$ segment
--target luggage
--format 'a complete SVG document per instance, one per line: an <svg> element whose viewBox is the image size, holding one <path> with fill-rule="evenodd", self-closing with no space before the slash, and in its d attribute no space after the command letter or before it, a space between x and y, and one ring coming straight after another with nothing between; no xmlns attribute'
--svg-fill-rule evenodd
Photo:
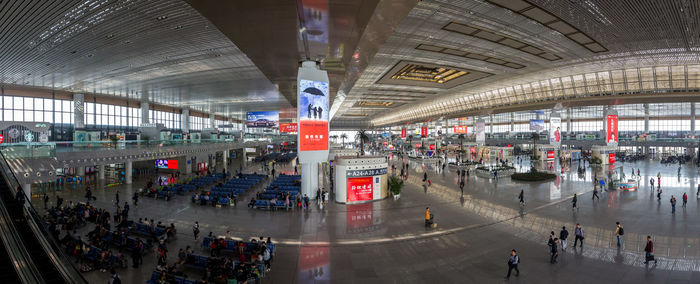
<svg viewBox="0 0 700 284"><path fill-rule="evenodd" d="M646 260L647 262L651 261L655 261L655 259L654 255L649 254L651 255L646 256Z"/></svg>

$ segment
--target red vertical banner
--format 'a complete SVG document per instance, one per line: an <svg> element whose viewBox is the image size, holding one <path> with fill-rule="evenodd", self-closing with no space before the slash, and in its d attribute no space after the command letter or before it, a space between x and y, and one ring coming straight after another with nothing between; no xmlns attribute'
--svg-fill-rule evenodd
<svg viewBox="0 0 700 284"><path fill-rule="evenodd" d="M402 128L401 131L401 138L406 138L407 136L407 130L406 128Z"/></svg>
<svg viewBox="0 0 700 284"><path fill-rule="evenodd" d="M608 163L610 164L614 164L615 162L615 153L609 153L608 156Z"/></svg>
<svg viewBox="0 0 700 284"><path fill-rule="evenodd" d="M619 141L618 138L618 116L616 115L607 115L607 138L606 142L609 143L616 143Z"/></svg>
<svg viewBox="0 0 700 284"><path fill-rule="evenodd" d="M421 127L421 137L426 138L428 135L428 128L426 127Z"/></svg>

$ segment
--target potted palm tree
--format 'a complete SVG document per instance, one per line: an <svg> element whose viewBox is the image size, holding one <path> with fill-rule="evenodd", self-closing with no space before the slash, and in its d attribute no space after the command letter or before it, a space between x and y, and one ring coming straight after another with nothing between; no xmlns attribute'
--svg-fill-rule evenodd
<svg viewBox="0 0 700 284"><path fill-rule="evenodd" d="M346 147L345 146L345 139L349 138L348 137L346 133L342 133L340 136L340 137L342 140L342 148Z"/></svg>
<svg viewBox="0 0 700 284"><path fill-rule="evenodd" d="M369 141L369 138L367 134L366 135L366 130L362 129L361 129L359 130L358 131L358 137L360 141L360 149L361 155L365 156L364 148L364 144Z"/></svg>
<svg viewBox="0 0 700 284"><path fill-rule="evenodd" d="M401 191L404 184L402 179L396 176L389 176L388 183L388 187L391 193L394 198L394 200L398 200L400 197Z"/></svg>

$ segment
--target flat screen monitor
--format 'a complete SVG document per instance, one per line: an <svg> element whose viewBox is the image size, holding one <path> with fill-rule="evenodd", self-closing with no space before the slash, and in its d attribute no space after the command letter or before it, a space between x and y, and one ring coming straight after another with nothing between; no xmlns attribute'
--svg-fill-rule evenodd
<svg viewBox="0 0 700 284"><path fill-rule="evenodd" d="M156 160L155 163L156 168L167 169L178 169L178 160Z"/></svg>

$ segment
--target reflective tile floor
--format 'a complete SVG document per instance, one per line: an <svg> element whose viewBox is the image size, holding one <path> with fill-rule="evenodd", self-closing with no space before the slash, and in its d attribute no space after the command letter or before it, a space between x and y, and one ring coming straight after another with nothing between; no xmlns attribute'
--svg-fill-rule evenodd
<svg viewBox="0 0 700 284"><path fill-rule="evenodd" d="M631 169L640 169L642 176L638 191L608 191L601 194L600 200L592 200L593 176L603 176L603 170L586 167L586 174L576 173L577 163L566 167L567 172L550 182L517 182L503 177L497 181L471 176L467 180L464 193L460 193L455 167L438 172L436 166L409 159L409 177L399 200L390 199L357 205L330 204L322 209L315 205L312 209L271 212L245 208L244 203L232 208L216 208L191 204L188 197L178 196L172 201L145 199L130 211L131 218L145 217L177 225L178 238L169 243L169 259L174 262L179 247L192 246L197 253L206 254L194 240L191 228L194 221L200 221L202 234L224 235L228 229L238 238L269 236L278 244L272 270L263 278L264 283L584 283L700 283L700 200L695 196L699 170L692 165L683 166L680 178L677 174L678 165L665 166L655 161L618 163L630 178ZM558 233L563 225L570 231L569 248L561 252L558 263L550 264L546 243L550 230ZM133 185L94 190L99 208L113 208L114 191L119 190L123 199L147 181L138 179ZM155 256L152 252L144 258L144 265L138 269L120 269L119 274L129 283L144 283L155 266ZM516 249L521 257L520 276L506 280L507 258L511 249ZM658 264L643 265L646 235L653 236ZM573 229L576 223L581 223L585 234L585 247L573 250ZM438 225L436 229L426 229L423 224L424 208L430 206ZM648 179L662 174L661 201L656 199L656 189L649 188ZM619 249L613 234L617 220L626 228L622 245ZM83 200L83 189L68 189L61 193L68 200ZM107 281L108 274L95 271L85 274L92 284ZM578 209L572 210L571 198L575 193L579 195ZM679 202L673 215L669 200L673 194ZM519 207L517 195L523 189L526 205ZM687 208L682 207L682 193L687 191L689 198ZM203 274L198 271L187 271L191 279L199 279ZM433 184L426 187L421 180L425 171ZM395 158L391 162L399 167L404 161ZM246 203L253 193L247 193L243 198ZM282 169L288 171L292 168L287 165Z"/></svg>

